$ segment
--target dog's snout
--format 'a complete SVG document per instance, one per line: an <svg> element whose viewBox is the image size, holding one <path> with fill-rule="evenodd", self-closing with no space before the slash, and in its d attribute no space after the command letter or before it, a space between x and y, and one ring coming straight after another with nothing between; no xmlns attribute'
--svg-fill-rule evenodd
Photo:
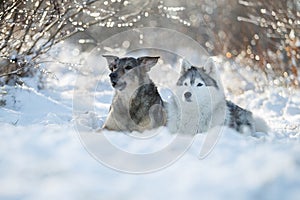
<svg viewBox="0 0 300 200"><path fill-rule="evenodd" d="M187 100L188 99L192 96L192 93L190 92L186 92L185 94L184 92L184 96Z"/></svg>
<svg viewBox="0 0 300 200"><path fill-rule="evenodd" d="M112 73L109 75L111 79L113 79L117 78L118 75L117 74L113 72L114 73Z"/></svg>
<svg viewBox="0 0 300 200"><path fill-rule="evenodd" d="M118 79L118 74L114 72L110 73L112 74L109 74L110 79L113 87L115 87L117 85Z"/></svg>

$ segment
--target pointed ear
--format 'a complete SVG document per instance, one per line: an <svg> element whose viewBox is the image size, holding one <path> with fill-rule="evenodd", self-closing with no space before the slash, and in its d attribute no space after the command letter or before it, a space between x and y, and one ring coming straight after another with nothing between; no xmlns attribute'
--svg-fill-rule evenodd
<svg viewBox="0 0 300 200"><path fill-rule="evenodd" d="M137 58L138 64L142 67L146 67L148 72L149 70L150 72L150 69L157 63L159 58L160 58L159 56L155 57L145 56L146 57L141 57Z"/></svg>
<svg viewBox="0 0 300 200"><path fill-rule="evenodd" d="M180 63L181 61L181 74L183 74L189 70L190 68L191 70L192 65L185 59L183 59L185 58L181 59Z"/></svg>
<svg viewBox="0 0 300 200"><path fill-rule="evenodd" d="M115 62L119 59L117 56L109 55L101 55L106 58L108 65L109 65Z"/></svg>
<svg viewBox="0 0 300 200"><path fill-rule="evenodd" d="M203 68L204 68L204 69L207 74L214 75L216 74L216 68L215 63L212 58L209 58L206 62Z"/></svg>

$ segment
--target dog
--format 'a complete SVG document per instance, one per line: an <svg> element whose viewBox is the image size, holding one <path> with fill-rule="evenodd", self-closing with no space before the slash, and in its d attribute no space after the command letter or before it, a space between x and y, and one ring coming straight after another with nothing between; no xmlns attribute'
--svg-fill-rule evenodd
<svg viewBox="0 0 300 200"><path fill-rule="evenodd" d="M261 123L259 118L254 119L252 112L242 108L230 101L227 101L219 80L218 74L214 65L214 61L210 58L203 67L197 67L192 65L185 60L182 60L180 77L178 79L176 85L175 93L177 97L173 104L177 106L179 113L177 113L177 122L173 120L172 126L177 124L176 131L185 132L188 130L193 133L199 133L208 131L211 128L225 125L243 134L250 135L257 131L267 131L265 122ZM256 123L257 119L259 125L263 125L260 127L255 127Z"/></svg>
<svg viewBox="0 0 300 200"><path fill-rule="evenodd" d="M112 87L115 89L115 92L109 112L108 116L103 127L104 129L120 131L136 131L140 132L166 125L166 113L164 107L164 103L158 91L156 86L147 74L158 61L159 57L153 57L147 56L135 58L133 57L125 57L121 58L111 55L103 55L106 59L111 72L109 75Z"/></svg>

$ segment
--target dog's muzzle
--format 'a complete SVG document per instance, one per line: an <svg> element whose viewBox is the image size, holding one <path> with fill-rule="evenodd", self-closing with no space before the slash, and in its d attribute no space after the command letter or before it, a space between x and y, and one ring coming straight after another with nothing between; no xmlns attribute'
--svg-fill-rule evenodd
<svg viewBox="0 0 300 200"><path fill-rule="evenodd" d="M117 73L113 72L109 75L110 77L111 83L114 88L119 90L123 90L126 86L127 85L126 82L120 81Z"/></svg>
<svg viewBox="0 0 300 200"><path fill-rule="evenodd" d="M192 93L190 92L185 92L184 95L184 97L187 102L191 102L192 100L191 101Z"/></svg>
<svg viewBox="0 0 300 200"><path fill-rule="evenodd" d="M110 79L113 87L115 87L118 81L118 75L114 72L113 72L109 74Z"/></svg>

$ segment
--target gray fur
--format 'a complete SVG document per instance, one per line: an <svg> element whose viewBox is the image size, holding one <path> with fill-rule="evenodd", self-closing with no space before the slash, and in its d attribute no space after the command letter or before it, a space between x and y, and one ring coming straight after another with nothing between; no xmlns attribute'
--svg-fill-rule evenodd
<svg viewBox="0 0 300 200"><path fill-rule="evenodd" d="M110 130L127 131L137 131L141 132L147 129L150 129L165 125L166 121L166 114L164 109L164 105L155 85L152 81L147 73L157 62L159 57L143 57L137 58L129 57L119 58L115 56L107 56L103 56L106 58L109 65L109 69L111 70L110 76L111 84L115 88L115 92L109 114L103 127Z"/></svg>
<svg viewBox="0 0 300 200"><path fill-rule="evenodd" d="M206 86L212 86L218 89L219 88L216 81L206 73L205 74L205 70L202 68L198 68L193 66L187 70L183 72L182 73L181 77L179 78L177 82L177 86L182 86L186 83L184 81L188 79L187 78L191 79L188 81L190 81L189 85L184 85L187 86L191 86L195 84L195 80L197 79L201 79L205 84L197 87Z"/></svg>
<svg viewBox="0 0 300 200"><path fill-rule="evenodd" d="M228 120L225 122L229 127L234 129L241 133L249 131L252 133L255 131L254 122L254 120L251 112L242 108L235 104L230 101L226 101L227 106L229 114L229 119L225 119Z"/></svg>

